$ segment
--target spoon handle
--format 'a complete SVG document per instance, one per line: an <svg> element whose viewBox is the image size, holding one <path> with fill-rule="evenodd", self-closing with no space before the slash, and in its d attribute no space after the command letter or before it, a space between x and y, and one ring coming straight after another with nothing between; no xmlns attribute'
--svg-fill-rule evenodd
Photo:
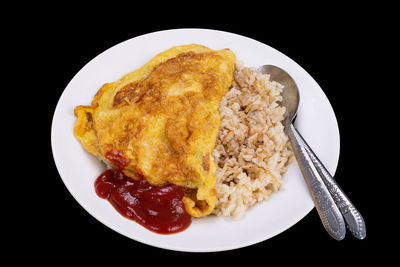
<svg viewBox="0 0 400 267"><path fill-rule="evenodd" d="M348 228L352 234L354 236L359 239L364 239L366 236L366 229L364 220L360 213L354 206L350 200L336 182L325 167L305 141L302 136L298 133L301 142L318 172L323 181L327 187L334 200L336 204L343 216Z"/></svg>
<svg viewBox="0 0 400 267"><path fill-rule="evenodd" d="M301 137L291 122L285 129L287 133L292 146L292 149L297 160L299 166L313 199L316 208L323 224L328 233L336 240L342 240L345 236L346 230L344 220L330 193L324 183L319 173L314 165L310 156L307 152L303 143Z"/></svg>

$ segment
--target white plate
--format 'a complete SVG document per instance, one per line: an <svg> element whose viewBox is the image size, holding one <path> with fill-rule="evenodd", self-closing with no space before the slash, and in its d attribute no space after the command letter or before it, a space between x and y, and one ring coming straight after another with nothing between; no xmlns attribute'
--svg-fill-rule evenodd
<svg viewBox="0 0 400 267"><path fill-rule="evenodd" d="M240 221L212 216L192 220L192 225L186 230L180 233L169 235L160 235L147 230L138 224L121 216L107 201L98 197L94 189L94 181L105 168L96 158L85 151L73 135L73 128L75 121L73 110L75 106L90 103L97 90L105 83L113 81L143 65L155 55L173 46L194 43L202 44L212 49L230 48L245 65L256 67L266 64L273 64L285 70L295 79L300 91L301 99L296 126L331 173L335 172L338 163L340 142L338 126L332 107L320 87L308 73L292 60L283 54L267 45L252 39L235 34L221 31L201 29L177 29L151 33L130 39L107 50L96 57L80 70L70 82L60 97L53 119L51 138L54 159L60 175L66 186L76 200L93 216L107 226L121 234L140 242L165 249L202 252L227 250L243 247L269 239L294 225L313 209L314 205L298 167L295 163L290 165L283 178L284 183L280 191L272 195L269 200L259 204L248 210L244 218Z"/></svg>

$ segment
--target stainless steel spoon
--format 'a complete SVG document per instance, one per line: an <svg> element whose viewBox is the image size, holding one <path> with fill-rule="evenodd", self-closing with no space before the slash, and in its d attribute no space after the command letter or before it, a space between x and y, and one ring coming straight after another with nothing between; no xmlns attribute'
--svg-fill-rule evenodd
<svg viewBox="0 0 400 267"><path fill-rule="evenodd" d="M357 238L361 239L365 238L366 234L365 223L361 215L330 174L294 126L293 122L296 116L300 98L299 91L295 82L289 74L280 68L272 65L265 65L257 69L264 74L270 74L270 79L281 83L284 87L282 104L286 109L284 123L285 131L289 138L294 153L302 173L312 197L319 215L326 230L332 237L338 240L342 240L345 236L346 231L344 219L351 233Z"/></svg>

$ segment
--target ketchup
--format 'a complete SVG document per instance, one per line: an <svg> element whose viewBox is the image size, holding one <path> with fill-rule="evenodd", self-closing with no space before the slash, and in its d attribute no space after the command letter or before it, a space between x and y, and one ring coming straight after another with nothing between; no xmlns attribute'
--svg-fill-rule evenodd
<svg viewBox="0 0 400 267"><path fill-rule="evenodd" d="M106 159L115 164L118 170L122 170L124 168L129 164L129 159L125 157L124 157L123 153L117 150L113 149L105 154Z"/></svg>
<svg viewBox="0 0 400 267"><path fill-rule="evenodd" d="M152 186L143 176L140 180L135 180L125 175L121 170L124 167L130 162L115 150L112 151L106 154L106 158L114 163L118 169L109 169L102 173L95 181L95 189L98 196L102 198L107 199L120 214L127 218L135 221L151 231L161 234L167 234L176 233L185 230L191 223L191 217L186 211L182 199L184 195L182 188L176 185L171 184L160 186Z"/></svg>

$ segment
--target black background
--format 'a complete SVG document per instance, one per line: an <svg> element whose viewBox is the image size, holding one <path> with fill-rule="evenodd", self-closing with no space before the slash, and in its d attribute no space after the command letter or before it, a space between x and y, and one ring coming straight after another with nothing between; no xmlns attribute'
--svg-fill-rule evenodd
<svg viewBox="0 0 400 267"><path fill-rule="evenodd" d="M23 251L27 258L33 261L47 261L50 254L60 260L73 262L87 259L92 262L125 259L133 265L142 257L152 261L159 258L172 263L210 257L214 260L245 259L251 254L251 263L257 259L266 261L278 260L284 263L292 259L302 264L316 262L316 255L325 257L320 263L359 261L378 259L382 262L388 259L388 255L380 250L388 252L391 246L379 238L384 235L378 223L382 215L377 210L376 198L372 197L377 189L374 159L370 155L372 146L366 146L365 140L374 131L367 126L374 114L374 110L366 107L371 101L371 91L376 90L372 66L379 56L374 45L377 40L386 40L374 14L380 11L366 4L362 6L337 5L289 7L289 4L277 7L270 4L261 7L252 2L245 8L237 3L231 3L231 9L211 5L199 4L195 13L193 7L174 4L162 6L152 2L150 7L120 5L108 3L102 11L71 4L55 6L39 13L26 11L29 15L13 34L23 38L13 44L29 59L19 63L29 74L23 79L19 74L12 82L19 84L23 81L26 101L35 103L35 112L40 120L27 118L23 127L34 133L40 133L30 143L30 147L35 153L33 169L35 179L29 178L28 193L24 193L24 211L14 210L21 214L23 225L17 229L21 235L13 247L13 251ZM358 241L348 233L343 241L335 241L325 232L315 209L293 227L266 241L244 248L218 253L183 253L153 247L128 239L103 225L85 211L75 200L65 187L55 167L51 151L50 136L52 117L58 100L67 84L82 67L101 52L123 41L145 33L176 28L206 28L227 31L243 35L265 43L287 55L299 64L319 83L332 105L338 121L341 141L340 159L335 178L363 215L367 226L367 239ZM363 117L356 116L363 109ZM19 97L20 91L14 91Z"/></svg>

